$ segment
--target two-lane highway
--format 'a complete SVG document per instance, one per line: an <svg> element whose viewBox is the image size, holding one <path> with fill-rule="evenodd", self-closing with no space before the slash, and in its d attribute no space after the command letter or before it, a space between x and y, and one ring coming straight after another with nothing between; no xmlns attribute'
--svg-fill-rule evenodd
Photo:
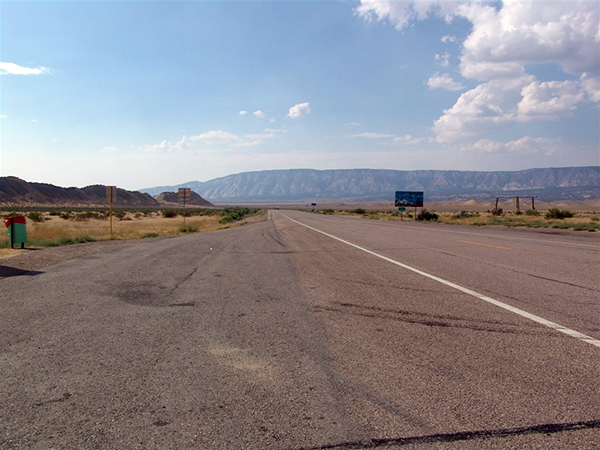
<svg viewBox="0 0 600 450"><path fill-rule="evenodd" d="M0 448L267 448L271 449L396 447L469 449L490 448L599 448L600 440L600 348L594 344L600 337L599 252L598 239L475 228L389 222L287 211L271 211L268 220L243 227L160 240L70 261L24 276L0 278ZM510 307L558 325L559 330L514 311ZM484 299L498 301L504 308Z"/></svg>

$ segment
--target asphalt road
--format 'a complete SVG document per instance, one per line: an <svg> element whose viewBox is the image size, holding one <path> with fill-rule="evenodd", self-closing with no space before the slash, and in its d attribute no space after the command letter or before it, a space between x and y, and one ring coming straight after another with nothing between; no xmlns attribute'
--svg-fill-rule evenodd
<svg viewBox="0 0 600 450"><path fill-rule="evenodd" d="M558 448L595 449L600 447L600 246L597 237L548 235L507 230L379 221L274 210L266 221L232 229L159 240L68 261L27 275L0 278L0 448L228 449L415 448L451 449ZM531 318L553 322L549 327Z"/></svg>

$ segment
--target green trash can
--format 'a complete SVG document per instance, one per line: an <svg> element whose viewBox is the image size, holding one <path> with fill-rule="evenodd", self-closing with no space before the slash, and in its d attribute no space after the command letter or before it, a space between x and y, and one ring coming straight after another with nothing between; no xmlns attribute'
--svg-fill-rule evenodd
<svg viewBox="0 0 600 450"><path fill-rule="evenodd" d="M21 248L24 248L25 244L27 241L26 218L23 216L16 216L5 219L5 224L8 230L9 243L13 249L15 244L21 244Z"/></svg>

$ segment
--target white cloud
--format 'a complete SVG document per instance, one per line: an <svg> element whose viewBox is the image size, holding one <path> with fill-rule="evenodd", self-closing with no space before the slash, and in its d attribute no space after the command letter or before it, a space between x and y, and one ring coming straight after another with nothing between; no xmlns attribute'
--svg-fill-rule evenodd
<svg viewBox="0 0 600 450"><path fill-rule="evenodd" d="M409 134L407 134L403 136L397 136L393 138L393 142L396 143L408 144L410 145L419 144L424 142L428 140L429 139L423 138L416 138Z"/></svg>
<svg viewBox="0 0 600 450"><path fill-rule="evenodd" d="M440 75L437 73L428 79L427 84L430 89L436 89L440 88L452 91L456 91L464 89L464 86L459 82L453 80L449 74L444 74Z"/></svg>
<svg viewBox="0 0 600 450"><path fill-rule="evenodd" d="M386 144L392 143L397 144L407 144L412 145L422 143L427 139L421 138L416 138L409 134L398 136L394 134L390 134L371 132L361 133L348 136L350 137L356 137L369 139L376 140L381 140L386 141Z"/></svg>
<svg viewBox="0 0 600 450"><path fill-rule="evenodd" d="M575 110L577 104L584 100L584 94L580 89L579 82L569 81L560 82L556 81L542 83L535 81L522 89L521 94L523 98L518 105L519 119L526 121L536 119L556 119L564 114Z"/></svg>
<svg viewBox="0 0 600 450"><path fill-rule="evenodd" d="M104 147L101 151L103 152L107 152L111 153L119 151L119 148L115 146L107 146L109 147ZM56 141L55 139L52 141Z"/></svg>
<svg viewBox="0 0 600 450"><path fill-rule="evenodd" d="M253 114L255 117L259 118L263 118L265 117L265 113L264 112L260 110L256 110Z"/></svg>
<svg viewBox="0 0 600 450"><path fill-rule="evenodd" d="M239 113L240 116L244 116L248 114L248 111L244 110L240 110Z"/></svg>
<svg viewBox="0 0 600 450"><path fill-rule="evenodd" d="M456 36L448 35L446 35L441 38L441 42L446 43L450 42L452 43L456 42L457 39Z"/></svg>
<svg viewBox="0 0 600 450"><path fill-rule="evenodd" d="M436 15L444 17L451 13L456 7L454 2L417 1L397 2L392 2L388 0L361 0L361 5L355 9L356 14L368 22L375 21L382 21L387 20L399 30L401 30L409 25L413 20L422 20L432 15Z"/></svg>
<svg viewBox="0 0 600 450"><path fill-rule="evenodd" d="M581 75L581 81L582 87L592 101L600 102L600 73L588 73L586 72Z"/></svg>
<svg viewBox="0 0 600 450"><path fill-rule="evenodd" d="M571 2L504 2L501 8L477 3L459 4L456 14L472 22L473 30L465 41L461 63L462 76L484 80L512 74L518 76L523 73L527 64L546 63L556 63L561 65L565 71L574 74L597 71L600 60L599 44L599 10L597 2L575 1Z"/></svg>
<svg viewBox="0 0 600 450"><path fill-rule="evenodd" d="M288 113L287 116L288 117L292 119L296 119L309 114L311 112L309 103L300 103L302 104L297 104L290 108Z"/></svg>
<svg viewBox="0 0 600 450"><path fill-rule="evenodd" d="M450 56L448 52L441 54L435 54L435 57L434 57L436 61L439 61L438 64L443 67L448 67L450 63Z"/></svg>
<svg viewBox="0 0 600 450"><path fill-rule="evenodd" d="M269 123L275 123L276 121L276 119L272 118L269 120Z"/></svg>
<svg viewBox="0 0 600 450"><path fill-rule="evenodd" d="M370 139L380 139L393 138L396 136L393 134L387 134L372 132L366 132L362 133L356 134L349 136L352 137L360 137Z"/></svg>
<svg viewBox="0 0 600 450"><path fill-rule="evenodd" d="M450 21L456 18L466 19L472 26L471 32L463 42L459 68L462 76L480 81L481 85L461 95L454 106L446 111L433 125L440 143L479 134L499 125L507 126L518 121L557 119L570 114L585 100L600 101L600 76L597 71L600 66L600 10L596 1L540 2L505 1L501 2L460 2L438 1L389 2L385 0L363 0L355 12L365 20L387 21L401 31L415 21L434 16ZM558 64L566 73L580 77L579 81L554 81L540 82L527 73L527 67L541 64ZM460 89L453 79L435 75L426 82L430 88L444 88ZM435 58L443 64L450 61L446 54L438 54ZM454 42L451 36L443 36L442 43Z"/></svg>
<svg viewBox="0 0 600 450"><path fill-rule="evenodd" d="M230 132L219 130L213 130L190 136L183 136L179 141L175 142L164 140L160 143L147 145L139 148L148 152L157 153L161 153L165 152L170 153L186 151L203 151L208 150L219 151L260 146L265 141L271 139L287 131L284 130L265 129L264 133L237 135Z"/></svg>
<svg viewBox="0 0 600 450"><path fill-rule="evenodd" d="M3 119L5 119L9 117L6 115L0 115L0 118Z"/></svg>
<svg viewBox="0 0 600 450"><path fill-rule="evenodd" d="M495 129L500 126L505 126L517 121L517 104L521 97L520 93L522 88L534 82L532 75L516 79L506 79L493 80L479 85L475 88L463 93L452 108L445 110L443 115L433 123L438 142L448 142L477 135Z"/></svg>
<svg viewBox="0 0 600 450"><path fill-rule="evenodd" d="M5 62L0 62L0 75L5 75L9 74L14 75L31 75L50 74L51 72L50 68L45 67L29 68L17 65L17 64Z"/></svg>
<svg viewBox="0 0 600 450"><path fill-rule="evenodd" d="M463 149L467 152L472 152L486 154L511 154L517 156L544 155L549 156L559 151L562 144L562 139L533 138L535 137L526 136L516 140L504 143L494 141L487 139L482 139L470 146L464 146Z"/></svg>

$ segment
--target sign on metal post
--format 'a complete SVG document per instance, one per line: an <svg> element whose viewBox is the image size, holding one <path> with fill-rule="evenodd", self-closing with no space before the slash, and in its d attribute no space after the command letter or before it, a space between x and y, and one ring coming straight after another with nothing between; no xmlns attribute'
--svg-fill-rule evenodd
<svg viewBox="0 0 600 450"><path fill-rule="evenodd" d="M423 191L396 191L395 196L395 207L423 207Z"/></svg>
<svg viewBox="0 0 600 450"><path fill-rule="evenodd" d="M178 195L179 203L183 205L183 227L185 230L186 208L185 210L186 204L190 202L191 196L191 188L179 188L178 193Z"/></svg>
<svg viewBox="0 0 600 450"><path fill-rule="evenodd" d="M116 201L116 198L117 190L116 186L107 186L106 190L107 202L110 206L109 214L110 226L110 234L112 240L113 234L113 205Z"/></svg>

